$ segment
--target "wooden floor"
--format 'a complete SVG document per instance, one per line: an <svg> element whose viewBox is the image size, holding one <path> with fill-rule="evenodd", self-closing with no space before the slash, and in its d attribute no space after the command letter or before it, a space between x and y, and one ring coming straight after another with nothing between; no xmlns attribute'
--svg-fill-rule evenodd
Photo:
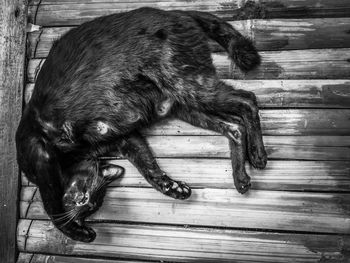
<svg viewBox="0 0 350 263"><path fill-rule="evenodd" d="M98 238L92 243L86 244L70 240L54 228L44 211L37 188L22 177L22 185L18 231L19 263L67 262L151 262L155 261L188 262L350 262L350 2L346 0L320 1L313 0L257 1L261 8L252 16L244 10L245 1L211 0L134 0L32 0L29 9L29 20L34 25L40 25L43 29L28 33L28 59L27 82L25 93L28 101L37 75L55 39L71 28L98 16L129 10L146 5L166 9L189 9L209 11L229 20L239 13L241 20L229 22L253 39L261 52L263 60L260 68L248 74L240 73L217 44L212 43L214 61L220 76L228 83L256 93L260 104L264 138L270 162L265 170L255 170L246 165L252 179L252 189L248 194L239 195L234 188L230 165L228 140L214 133L196 128L177 120L167 120L144 132L162 168L172 177L189 183L193 189L193 196L187 201L174 200L164 196L150 187L136 170L125 160L113 161L127 168L125 176L109 188L103 207L90 219Z"/></svg>

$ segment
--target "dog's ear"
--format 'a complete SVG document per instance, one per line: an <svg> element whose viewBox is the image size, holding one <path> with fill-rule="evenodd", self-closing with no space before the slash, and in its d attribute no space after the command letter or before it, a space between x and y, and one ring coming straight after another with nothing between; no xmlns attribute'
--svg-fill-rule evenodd
<svg viewBox="0 0 350 263"><path fill-rule="evenodd" d="M111 183L112 182L123 175L125 170L123 167L110 163L101 163L100 166L100 175L105 179L107 183Z"/></svg>

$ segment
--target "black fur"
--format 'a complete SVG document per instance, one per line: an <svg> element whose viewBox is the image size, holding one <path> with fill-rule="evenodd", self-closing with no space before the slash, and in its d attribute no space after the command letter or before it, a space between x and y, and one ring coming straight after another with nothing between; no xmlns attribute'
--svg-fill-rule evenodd
<svg viewBox="0 0 350 263"><path fill-rule="evenodd" d="M128 158L154 188L173 198L187 199L192 191L185 183L172 180L159 167L146 142L138 130L170 114L194 125L222 133L230 139L233 176L237 190L242 194L249 189L250 183L244 168L246 150L250 161L255 168L264 168L266 164L266 155L262 139L257 103L254 93L235 89L220 81L216 75L207 41L208 36L223 46L242 70L249 70L257 66L260 59L253 45L230 25L215 16L203 12L165 11L149 8L142 8L132 11L99 18L71 30L54 44L38 76L32 97L23 114L16 136L18 163L30 181L38 185L45 209L57 227L64 233L74 239L90 243L95 237L94 231L83 223L84 218L97 210L102 203L106 186L124 171L121 167L101 163L98 157L116 151Z"/></svg>

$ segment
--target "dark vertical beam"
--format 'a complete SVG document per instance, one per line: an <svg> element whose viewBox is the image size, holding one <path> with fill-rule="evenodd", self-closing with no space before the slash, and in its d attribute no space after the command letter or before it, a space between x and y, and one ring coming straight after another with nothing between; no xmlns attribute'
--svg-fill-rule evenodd
<svg viewBox="0 0 350 263"><path fill-rule="evenodd" d="M25 46L27 7L27 0L1 0L0 9L0 262L12 263L16 261L16 233L19 172L16 160L15 139L15 132L21 115L22 107L22 99L24 76Z"/></svg>

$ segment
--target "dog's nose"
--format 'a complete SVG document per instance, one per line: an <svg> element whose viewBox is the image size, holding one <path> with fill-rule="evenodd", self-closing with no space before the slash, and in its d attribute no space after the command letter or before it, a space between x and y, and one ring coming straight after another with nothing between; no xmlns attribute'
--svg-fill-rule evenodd
<svg viewBox="0 0 350 263"><path fill-rule="evenodd" d="M76 203L78 206L82 206L87 204L89 201L89 193L78 193L76 196L75 200L77 200Z"/></svg>

